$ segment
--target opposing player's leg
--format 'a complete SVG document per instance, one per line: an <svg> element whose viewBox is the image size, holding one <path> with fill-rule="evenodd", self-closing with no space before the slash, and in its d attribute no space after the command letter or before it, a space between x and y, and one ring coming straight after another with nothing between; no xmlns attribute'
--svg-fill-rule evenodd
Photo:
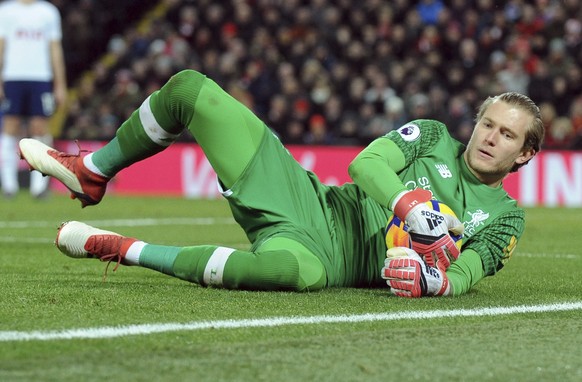
<svg viewBox="0 0 582 382"><path fill-rule="evenodd" d="M49 128L49 119L54 113L56 109L55 98L53 92L53 85L52 81L30 81L26 83L28 91L28 114L30 117L28 123L28 134L34 139L50 147L53 145L53 138ZM30 173L30 192L33 197L42 198L47 194L49 185L49 178L44 176L36 170Z"/></svg>
<svg viewBox="0 0 582 382"><path fill-rule="evenodd" d="M49 131L48 118L41 116L35 116L30 118L29 123L29 129L32 139L40 142L50 147L53 145L53 138ZM40 198L44 197L47 194L49 185L49 178L44 176L39 171L33 171L30 175L30 193L33 197Z"/></svg>
<svg viewBox="0 0 582 382"><path fill-rule="evenodd" d="M0 171L2 191L5 197L12 197L19 191L18 174L18 168L17 139L22 121L22 119L15 115L4 115L2 122L2 133L0 136L0 160L1 166Z"/></svg>
<svg viewBox="0 0 582 382"><path fill-rule="evenodd" d="M26 85L21 81L5 81L3 85L4 95L5 99L2 120L2 131L0 135L0 172L2 189L4 196L9 197L13 196L19 191L18 174L18 152L17 150L18 138L21 133L21 126L24 122L23 117L26 111Z"/></svg>
<svg viewBox="0 0 582 382"><path fill-rule="evenodd" d="M183 247L153 245L109 231L102 230L75 221L65 223L60 227L55 243L61 252L70 257L77 258L98 258L104 261L111 261L126 265L137 265L204 286L222 287L229 289L310 291L318 290L324 287L326 283L325 272L322 263L303 246L297 242L286 238L274 238L266 242L264 246L253 252L238 250L221 246L207 245Z"/></svg>

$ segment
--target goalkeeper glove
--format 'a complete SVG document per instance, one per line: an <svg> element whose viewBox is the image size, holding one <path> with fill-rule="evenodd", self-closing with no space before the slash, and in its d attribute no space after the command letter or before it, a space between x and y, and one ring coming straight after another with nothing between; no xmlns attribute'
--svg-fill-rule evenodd
<svg viewBox="0 0 582 382"><path fill-rule="evenodd" d="M464 229L462 223L454 216L433 210L426 204L432 197L432 193L427 190L418 188L411 191L405 191L396 196L392 204L392 212L408 225L410 231L434 236L438 237L442 234L448 234L448 230L458 234L462 233Z"/></svg>
<svg viewBox="0 0 582 382"><path fill-rule="evenodd" d="M421 256L428 266L437 267L442 270L446 270L460 255L460 251L452 237L448 234L442 234L438 237L410 232L411 246L414 251L421 255Z"/></svg>
<svg viewBox="0 0 582 382"><path fill-rule="evenodd" d="M426 203L432 198L432 193L427 190L418 188L411 191L405 191L399 194L394 200L392 206L395 215L407 224L409 233L411 233L412 248L424 257L429 265L435 267L440 260L440 265L443 269L447 269L451 262L458 258L460 252L456 246L455 242L449 233L449 231L455 235L461 235L464 231L464 227L458 218L452 215L433 210ZM413 234L422 234L422 238L416 235L416 240Z"/></svg>
<svg viewBox="0 0 582 382"><path fill-rule="evenodd" d="M451 292L448 278L444 271L427 265L414 250L404 247L395 247L388 250L385 265L382 269L382 278L386 280L391 289L391 293L397 296L415 298L426 296L434 296L447 295Z"/></svg>

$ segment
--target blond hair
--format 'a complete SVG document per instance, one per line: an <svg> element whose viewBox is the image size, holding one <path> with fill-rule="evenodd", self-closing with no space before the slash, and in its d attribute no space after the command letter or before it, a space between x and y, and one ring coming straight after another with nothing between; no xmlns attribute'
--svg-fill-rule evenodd
<svg viewBox="0 0 582 382"><path fill-rule="evenodd" d="M480 106L474 122L478 122L491 104L497 101L502 101L510 105L515 106L523 110L532 116L532 123L528 126L522 150L528 150L533 149L535 153L540 152L545 134L545 128L541 116L539 107L527 96L516 92L507 92L496 96L488 97ZM510 172L515 172L522 166L529 162L529 160L521 164L515 164Z"/></svg>

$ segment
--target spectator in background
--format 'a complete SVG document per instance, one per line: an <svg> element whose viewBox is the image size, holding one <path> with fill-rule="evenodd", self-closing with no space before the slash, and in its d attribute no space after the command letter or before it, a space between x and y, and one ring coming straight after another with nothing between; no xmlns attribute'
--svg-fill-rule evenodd
<svg viewBox="0 0 582 382"><path fill-rule="evenodd" d="M465 144L469 141L473 128L471 111L465 98L459 95L455 95L450 100L447 112L447 117L443 120L446 124L451 129L450 134L456 139Z"/></svg>
<svg viewBox="0 0 582 382"><path fill-rule="evenodd" d="M550 90L552 85L552 81L549 72L548 64L544 61L540 61L536 66L535 70L528 84L527 92L532 100L537 103L540 104L544 102L550 102L552 97Z"/></svg>
<svg viewBox="0 0 582 382"><path fill-rule="evenodd" d="M566 79L564 75L558 75L553 78L552 85L549 91L551 92L552 96L552 102L556 109L558 117L567 116L569 112L569 108L570 102L572 95L568 91L568 84Z"/></svg>
<svg viewBox="0 0 582 382"><path fill-rule="evenodd" d="M313 145L329 145L334 144L334 136L332 132L328 128L327 122L323 116L319 114L315 114L309 119L308 126L308 130L305 135L305 143Z"/></svg>
<svg viewBox="0 0 582 382"><path fill-rule="evenodd" d="M506 61L506 67L497 73L496 79L504 89L506 91L517 92L523 94L527 94L527 89L529 82L529 76L524 70L522 62L515 59L510 59Z"/></svg>
<svg viewBox="0 0 582 382"><path fill-rule="evenodd" d="M266 120L269 125L273 129L279 132L283 131L291 115L289 108L289 102L283 95L279 94L275 94L271 99L270 106L266 115ZM304 103L306 107L308 103Z"/></svg>
<svg viewBox="0 0 582 382"><path fill-rule="evenodd" d="M358 135L359 129L359 118L355 112L348 112L345 116L339 123L339 130L335 142L337 145L350 146L356 146L360 145L362 141L360 139Z"/></svg>
<svg viewBox="0 0 582 382"><path fill-rule="evenodd" d="M578 138L576 134L576 118L574 118L575 108L572 109L572 113L571 117L559 115L553 103L549 102L544 102L540 104L540 114L546 133L546 138L545 147L552 150L569 149L576 148Z"/></svg>
<svg viewBox="0 0 582 382"><path fill-rule="evenodd" d="M572 64L572 59L567 53L565 42L562 38L555 38L550 41L549 48L549 54L547 60L552 76L562 75L566 72L568 67Z"/></svg>
<svg viewBox="0 0 582 382"><path fill-rule="evenodd" d="M570 148L573 144L573 129L571 120L567 117L558 117L553 120L547 136L546 149L566 149Z"/></svg>
<svg viewBox="0 0 582 382"><path fill-rule="evenodd" d="M385 105L391 97L395 96L395 92L389 85L387 75L381 71L376 67L371 67L368 76L368 82L371 85L364 91L363 98L365 102L372 104L376 112L380 114L384 112Z"/></svg>
<svg viewBox="0 0 582 382"><path fill-rule="evenodd" d="M332 130L339 130L343 117L342 101L340 95L331 93L328 98L323 105L322 109L322 113L325 119L332 128Z"/></svg>
<svg viewBox="0 0 582 382"><path fill-rule="evenodd" d="M582 94L582 67L578 66L572 63L568 68L565 74L566 79L568 88L568 93L570 97L567 104L573 104L575 99Z"/></svg>
<svg viewBox="0 0 582 382"><path fill-rule="evenodd" d="M582 22L575 18L571 18L566 21L564 28L565 30L564 39L566 46L566 48L570 55L575 56L579 54L582 48Z"/></svg>
<svg viewBox="0 0 582 382"><path fill-rule="evenodd" d="M28 122L26 134L51 146L53 138L49 128L49 118L55 111L57 105L64 103L67 95L67 85L62 42L61 17L58 9L49 2L32 0L9 0L0 4L0 96L3 114L0 153L2 190L5 197L14 197L19 190L18 175L18 161L17 144L23 122ZM36 172L31 172L30 191L33 197L41 198L47 195L49 179Z"/></svg>
<svg viewBox="0 0 582 382"><path fill-rule="evenodd" d="M398 128L408 121L407 114L405 110L404 102L400 97L393 95L384 102L382 114L374 113L368 122L360 127L360 132L361 142L370 142L376 138L384 135Z"/></svg>
<svg viewBox="0 0 582 382"><path fill-rule="evenodd" d="M572 143L571 147L578 150L582 149L582 94L573 100L571 107L570 114L570 118L572 125L573 132Z"/></svg>
<svg viewBox="0 0 582 382"><path fill-rule="evenodd" d="M301 121L294 119L289 119L285 127L284 133L281 139L289 144L304 144L305 134L305 129L303 124Z"/></svg>
<svg viewBox="0 0 582 382"><path fill-rule="evenodd" d="M416 93L410 97L408 107L410 117L412 120L419 119L425 119L429 118L431 112L430 107L430 102L429 98L426 94L422 93Z"/></svg>

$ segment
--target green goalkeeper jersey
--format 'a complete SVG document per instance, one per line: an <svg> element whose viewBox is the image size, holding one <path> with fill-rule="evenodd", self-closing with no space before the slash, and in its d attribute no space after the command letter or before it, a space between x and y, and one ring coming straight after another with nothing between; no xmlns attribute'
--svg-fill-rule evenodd
<svg viewBox="0 0 582 382"><path fill-rule="evenodd" d="M379 139L364 150L365 154L389 162L394 153L386 150L382 140L391 140L404 153L404 164L400 164L392 168L407 189L423 188L432 191L433 197L448 205L463 223L465 227L462 251L472 250L480 255L483 266L484 275L492 275L503 267L510 258L524 228L524 212L502 187L492 187L482 184L470 171L463 157L465 146L450 136L445 125L435 120L415 120ZM394 190L398 185L383 183L375 178L358 182L363 189L373 190L369 195L381 205L388 206L390 200L395 194ZM372 211L370 218L378 216Z"/></svg>

